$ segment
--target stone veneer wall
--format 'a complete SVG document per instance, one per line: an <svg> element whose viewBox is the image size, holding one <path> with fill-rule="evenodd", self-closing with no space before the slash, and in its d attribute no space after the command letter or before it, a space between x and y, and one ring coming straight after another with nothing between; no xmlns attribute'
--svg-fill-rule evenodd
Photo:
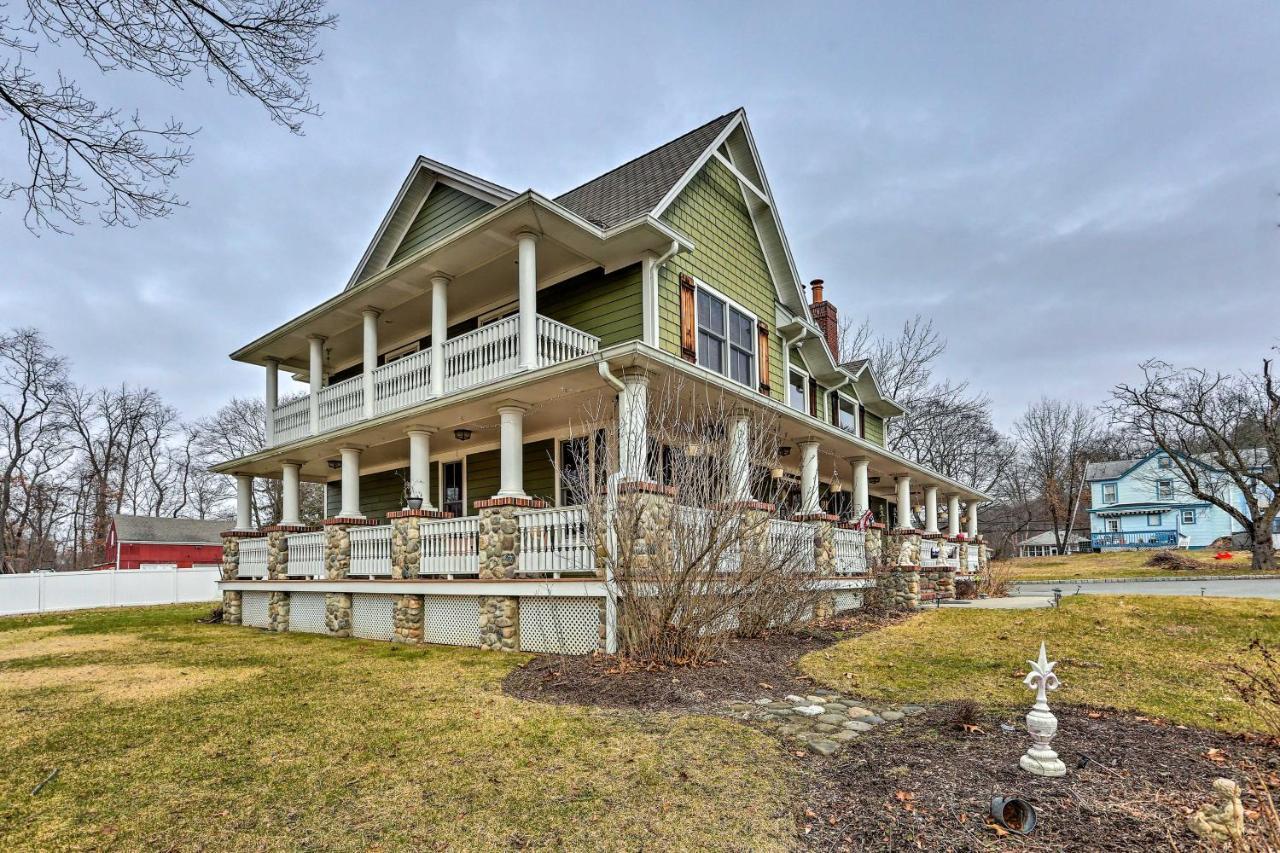
<svg viewBox="0 0 1280 853"><path fill-rule="evenodd" d="M931 601L937 599L947 600L955 598L955 568L948 566L920 567L920 601ZM946 541L943 536L930 534L923 537L921 548L931 547L935 544L940 546Z"/></svg>
<svg viewBox="0 0 1280 853"><path fill-rule="evenodd" d="M915 530L895 530L886 532L884 538L884 561L887 568L880 581L885 588L889 605L894 609L917 610L920 603L920 568L921 535Z"/></svg>
<svg viewBox="0 0 1280 853"><path fill-rule="evenodd" d="M423 642L424 630L424 600L422 595L401 595L396 598L394 610L394 632L392 641L396 643L416 644Z"/></svg>
<svg viewBox="0 0 1280 853"><path fill-rule="evenodd" d="M519 651L519 599L511 596L481 596L480 604L481 649L495 651Z"/></svg>
<svg viewBox="0 0 1280 853"><path fill-rule="evenodd" d="M289 593L284 591L274 591L269 593L268 600L268 630L279 632L287 632L289 628L289 614L290 610Z"/></svg>
<svg viewBox="0 0 1280 853"><path fill-rule="evenodd" d="M223 591L222 596L223 617L222 620L224 624L240 625L242 620L242 593L238 591Z"/></svg>
<svg viewBox="0 0 1280 853"><path fill-rule="evenodd" d="M352 628L352 593L326 593L325 599L326 611L326 628L329 634L339 637L350 637Z"/></svg>

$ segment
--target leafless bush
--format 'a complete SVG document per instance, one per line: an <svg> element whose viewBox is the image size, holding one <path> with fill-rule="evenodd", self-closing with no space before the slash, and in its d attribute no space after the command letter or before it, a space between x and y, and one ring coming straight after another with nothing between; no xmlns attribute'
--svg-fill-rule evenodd
<svg viewBox="0 0 1280 853"><path fill-rule="evenodd" d="M959 600L972 600L977 598L978 594L978 585L974 580L967 578L960 578L955 581L955 597Z"/></svg>
<svg viewBox="0 0 1280 853"><path fill-rule="evenodd" d="M1268 734L1280 740L1280 661L1272 650L1260 639L1255 638L1248 647L1246 659L1233 661L1230 665L1227 680L1242 701L1254 712Z"/></svg>
<svg viewBox="0 0 1280 853"><path fill-rule="evenodd" d="M817 597L813 527L775 523L777 503L771 473L777 466L779 434L775 417L717 393L677 380L649 389L646 420L629 425L601 415L610 409L609 399L588 407L579 440L570 443L573 451L559 463L570 501L584 506L610 588L618 601L619 653L636 661L693 665L714 658L728 635L751 635L791 627L812 618ZM643 465L626 448L645 447ZM615 434L614 453L602 438L608 432Z"/></svg>
<svg viewBox="0 0 1280 853"><path fill-rule="evenodd" d="M1007 596L1010 592L1015 578L1013 569L1010 561L991 561L988 565L987 569L977 580L977 589L979 593L994 598Z"/></svg>

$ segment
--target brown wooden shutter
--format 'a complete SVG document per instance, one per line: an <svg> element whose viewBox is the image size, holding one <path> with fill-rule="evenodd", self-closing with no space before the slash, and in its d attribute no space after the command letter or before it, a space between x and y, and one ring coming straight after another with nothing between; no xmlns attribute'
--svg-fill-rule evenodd
<svg viewBox="0 0 1280 853"><path fill-rule="evenodd" d="M866 424L866 412L865 408L860 403L857 410L858 412L858 436L865 438L866 432L865 426Z"/></svg>
<svg viewBox="0 0 1280 853"><path fill-rule="evenodd" d="M696 362L696 310L695 287L691 276L681 273L679 277L680 295L681 354L684 359L690 362Z"/></svg>
<svg viewBox="0 0 1280 853"><path fill-rule="evenodd" d="M815 379L809 378L809 414L816 418L818 415L818 395L819 389L818 384Z"/></svg>
<svg viewBox="0 0 1280 853"><path fill-rule="evenodd" d="M830 422L834 425L839 426L840 419L839 400L839 395L837 391L831 391L828 395L828 405L829 409L828 413Z"/></svg>
<svg viewBox="0 0 1280 853"><path fill-rule="evenodd" d="M767 325L763 322L758 322L757 327L758 341L757 352L758 372L759 392L765 395L769 395L771 390L770 385L770 363L769 330Z"/></svg>

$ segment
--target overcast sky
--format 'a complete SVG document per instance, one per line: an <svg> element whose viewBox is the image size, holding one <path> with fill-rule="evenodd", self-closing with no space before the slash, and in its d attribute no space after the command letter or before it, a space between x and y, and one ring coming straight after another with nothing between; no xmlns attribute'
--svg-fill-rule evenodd
<svg viewBox="0 0 1280 853"><path fill-rule="evenodd" d="M1041 393L1097 402L1147 356L1222 369L1253 368L1280 336L1280 10L1276 3L862 4L651 4L334 2L340 25L322 38L326 57L314 74L313 95L325 111L298 138L271 124L260 107L194 80L182 92L131 74L76 73L89 95L158 121L172 115L200 128L194 160L175 188L189 207L133 230L80 227L73 236L30 235L15 204L0 202L0 325L37 325L71 359L79 382L148 384L191 417L209 413L230 396L261 394L262 369L231 363L226 353L341 290L414 159L420 153L511 187L555 195L734 107L745 107L803 279L824 278L841 311L891 328L918 312L933 318L950 340L942 371L991 395L1001 428ZM12 176L21 163L14 125L0 122L0 175Z"/></svg>

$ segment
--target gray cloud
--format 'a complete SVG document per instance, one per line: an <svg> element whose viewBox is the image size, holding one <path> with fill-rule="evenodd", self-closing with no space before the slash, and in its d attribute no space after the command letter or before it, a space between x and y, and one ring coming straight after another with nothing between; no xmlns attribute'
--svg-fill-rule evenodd
<svg viewBox="0 0 1280 853"><path fill-rule="evenodd" d="M130 230L82 229L73 237L30 237L13 205L0 207L0 323L40 325L72 360L82 382L146 382L193 416L209 412L230 394L259 394L261 371L229 362L227 352L341 289L410 163L419 152L510 186L556 194L736 105L746 106L803 277L824 277L843 312L892 327L918 311L936 318L952 342L944 370L991 393L1002 425L1041 392L1097 401L1149 355L1225 369L1251 367L1280 334L1280 117L1273 94L1280 89L1280 9L1269 3L1210 4L908 5L734 4L693 9L687 4L382 4L335 4L343 21L327 38L313 93L326 112L295 138L272 125L255 105L194 82L182 92L122 73L100 78L67 61L98 99L201 126L195 161L177 187L189 205L169 219ZM0 126L0 174L16 168L11 126Z"/></svg>

